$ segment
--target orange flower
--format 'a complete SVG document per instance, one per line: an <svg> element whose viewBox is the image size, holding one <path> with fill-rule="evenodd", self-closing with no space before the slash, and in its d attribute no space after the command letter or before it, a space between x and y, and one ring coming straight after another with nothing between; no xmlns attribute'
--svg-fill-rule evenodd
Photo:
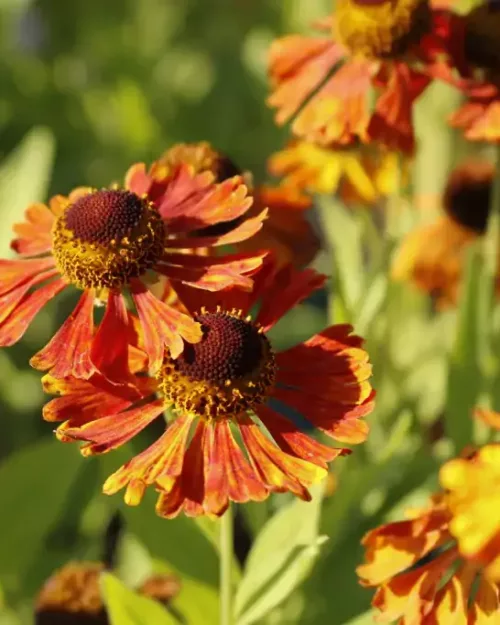
<svg viewBox="0 0 500 625"><path fill-rule="evenodd" d="M392 267L392 277L396 280L411 281L419 288L434 295L441 306L452 305L456 303L462 276L466 250L470 244L485 233L488 219L494 167L490 162L479 159L472 159L465 162L453 171L448 181L443 200L445 214L433 223L418 227L407 235L396 254Z"/></svg>
<svg viewBox="0 0 500 625"><path fill-rule="evenodd" d="M307 219L306 214L311 205L311 199L296 189L286 185L278 187L258 186L253 189L251 173L240 171L228 157L217 151L207 142L189 144L180 144L169 150L164 154L158 163L170 168L181 162L187 162L193 165L196 172L211 171L221 183L229 176L241 174L249 187L250 194L253 198L253 204L248 213L249 217L258 216L264 208L268 210L268 216L261 230L255 235L237 243L235 247L239 252L257 252L267 248L272 251L281 266L291 262L298 268L305 266L313 260L320 247L319 239ZM220 223L196 232L200 236L224 234L226 229L239 225L241 218L233 222Z"/></svg>
<svg viewBox="0 0 500 625"><path fill-rule="evenodd" d="M56 295L71 285L83 291L75 309L46 347L32 358L31 365L42 370L51 370L54 376L88 378L97 370L120 379L126 376L126 314L124 294L129 292L135 305L143 329L150 368L154 371L161 366L165 345L175 359L182 351L184 341L195 342L201 340L200 325L155 298L147 287L154 272L169 279L174 286L182 283L198 289L218 290L233 286L250 290L252 286L250 275L261 263L261 258L235 255L218 258L204 258L188 252L193 248L218 246L239 241L252 235L260 229L265 212L240 223L223 234L200 238L191 234L200 228L237 219L246 214L252 202L238 176L215 185L211 173L195 175L189 165L181 165L163 175L146 172L145 165L132 166L127 175L124 189L77 189L67 197L53 197L49 205L35 204L26 209L26 222L13 226L17 236L11 245L22 259L0 261L0 346L11 345L18 341L40 309ZM107 303L103 321L94 337L93 307L96 300Z"/></svg>
<svg viewBox="0 0 500 625"><path fill-rule="evenodd" d="M324 146L305 141L294 140L285 149L272 155L269 161L269 169L272 174L285 176L283 184L288 187L304 190L314 193L327 194L338 192L346 203L374 203L382 197L387 196L394 192L397 186L399 175L399 164L398 155L393 152L351 146L343 147L334 145Z"/></svg>
<svg viewBox="0 0 500 625"><path fill-rule="evenodd" d="M366 562L357 569L362 585L377 588L372 604L381 612L377 620L384 622L398 621L402 625L465 623L469 625L494 625L497 621L500 608L500 587L493 567L498 565L500 550L498 535L500 530L499 503L496 499L488 507L483 488L493 482L489 475L490 466L482 465L484 459L496 456L496 477L498 481L498 462L500 447L491 445L468 457L450 461L441 470L441 482L446 489L450 485L457 489L450 492L434 495L425 509L412 511L409 520L383 525L365 535L363 541L366 551ZM471 535L460 536L456 528L464 530L467 520L476 531L476 548L482 547L481 556L486 555L490 566L483 567L483 561L473 549ZM490 539L496 531L496 538L486 544L481 543L481 538ZM476 516L479 500L482 506L480 518ZM459 480L467 475L465 483Z"/></svg>
<svg viewBox="0 0 500 625"><path fill-rule="evenodd" d="M280 125L295 117L292 127L294 135L319 144L349 144L357 140L365 143L376 140L394 150L412 152L414 148L412 113L413 103L431 81L420 69L414 69L409 63L414 61L416 67L434 59L441 52L446 53L452 14L431 9L428 0L337 0L333 17L322 21L316 26L326 34L322 37L310 37L299 35L291 35L275 40L270 49L269 71L273 91L267 102L277 110L276 121ZM373 89L377 95L373 111L370 103Z"/></svg>
<svg viewBox="0 0 500 625"><path fill-rule="evenodd" d="M130 506L139 504L147 485L155 485L160 493L156 512L169 519L182 511L191 516L224 514L229 502L262 501L272 492L290 492L303 499L309 499L308 487L326 476L328 462L349 452L343 447L332 448L317 441L299 427L299 420L307 419L309 433L313 428L344 444L356 444L365 441L369 428L362 419L372 411L374 394L368 381L371 369L360 338L351 334L352 328L346 325L332 326L303 343L277 354L266 333L291 308L324 284L325 277L311 270L298 272L290 266L277 271L269 261L255 277L255 289L252 293L235 290L195 296L186 288L180 294L183 303L201 325L204 333L202 341L189 347L174 361L166 351L162 367L154 380L138 376L135 388L112 385L97 376L87 381L68 378L62 381L45 376L46 391L62 394L45 405L44 416L47 421L64 421L55 432L62 442L83 441L82 454L87 455L107 452L127 442L168 409L174 417L161 437L108 478L104 486L104 493L113 494L126 486L125 500ZM258 300L261 307L254 322L247 316Z"/></svg>
<svg viewBox="0 0 500 625"><path fill-rule="evenodd" d="M37 598L35 609L35 625L109 625L109 620L101 594L99 579L101 574L105 571L103 564L96 562L70 562L57 571L46 581ZM154 599L166 605L180 591L180 583L173 575L154 575L146 580L138 590L141 595Z"/></svg>

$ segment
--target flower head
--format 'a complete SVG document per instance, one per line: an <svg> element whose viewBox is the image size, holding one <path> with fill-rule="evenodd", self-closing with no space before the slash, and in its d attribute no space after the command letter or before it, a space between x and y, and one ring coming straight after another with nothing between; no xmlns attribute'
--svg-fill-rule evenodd
<svg viewBox="0 0 500 625"><path fill-rule="evenodd" d="M311 205L311 200L296 189L288 186L273 187L267 186L253 186L251 172L242 172L227 156L215 150L208 142L176 145L164 154L158 163L170 168L180 162L188 162L198 174L207 171L214 174L219 182L237 174L242 175L246 182L253 200L253 204L248 213L249 218L260 214L265 208L269 212L261 230L253 236L236 243L236 249L241 252L258 252L264 249L271 250L280 264L284 265L291 262L299 268L309 264L318 252L320 244L319 239L307 219L306 214ZM228 229L236 227L241 221L241 217L233 222L223 222L201 229L196 233L201 237L215 234L222 235ZM206 254L207 250L200 248L201 253Z"/></svg>
<svg viewBox="0 0 500 625"><path fill-rule="evenodd" d="M415 145L412 117L413 103L430 83L430 77L420 69L441 54L448 58L447 48L450 17L446 11L434 11L427 0L339 0L331 19L324 20L317 25L323 36L312 37L297 35L289 35L274 41L270 49L269 70L272 92L267 102L277 110L276 121L280 125L294 118L292 129L295 136L320 144L334 144L345 145L359 141L363 143L377 141L391 149L411 153Z"/></svg>
<svg viewBox="0 0 500 625"><path fill-rule="evenodd" d="M86 455L106 452L124 444L168 409L173 417L164 434L154 443L108 478L104 486L104 493L112 494L126 486L125 501L132 506L139 503L147 486L154 485L160 493L156 511L162 516L173 517L183 510L188 515L222 515L230 502L261 501L271 493L289 491L305 500L309 498L308 487L327 475L327 462L349 451L343 447L332 448L315 440L308 432L316 430L341 443L355 444L365 441L368 429L362 418L371 412L374 394L369 384L370 366L360 338L351 334L352 328L345 325L333 326L303 343L282 352L276 352L267 332L289 309L323 285L325 278L311 270L295 271L289 266L278 271L270 262L256 276L255 289L251 293L235 290L193 298L188 289L179 293L182 302L202 327L203 339L189 347L175 360L166 351L161 368L154 379L138 377L135 389L111 385L97 376L87 381L68 379L61 381L46 376L46 390L63 395L45 405L44 416L48 421L63 421L56 431L62 441L85 441L81 451ZM254 321L247 313L259 300L260 309ZM309 425L305 432L298 424L299 414Z"/></svg>
<svg viewBox="0 0 500 625"><path fill-rule="evenodd" d="M271 173L284 176L284 186L321 194L329 194L337 192L348 203L362 202L372 204L382 197L390 195L395 190L399 169L398 155L393 152L363 149L358 146L324 146L305 141L297 140L291 142L285 149L272 155L269 161L269 169Z"/></svg>
<svg viewBox="0 0 500 625"><path fill-rule="evenodd" d="M103 565L98 562L70 562L57 571L46 581L37 598L35 610L35 625L109 625L109 620L101 594L99 579L101 574L105 570ZM149 597L165 604L178 594L180 586L179 582L175 577L168 575L154 575L146 580L138 590L141 595Z"/></svg>
<svg viewBox="0 0 500 625"><path fill-rule="evenodd" d="M377 588L372 604L380 611L379 620L385 622L416 623L467 623L474 625L496 622L500 608L500 594L498 562L500 554L499 534L500 530L499 503L494 497L499 493L498 471L500 446L488 445L477 452L443 465L440 476L443 487L450 490L436 494L425 508L412 511L409 519L384 525L368 533L363 540L366 551L366 562L357 569L362 585ZM497 489L489 492L493 499L488 500L486 489L493 486Z"/></svg>
<svg viewBox="0 0 500 625"><path fill-rule="evenodd" d="M444 215L438 218L435 222L418 227L407 235L396 254L392 267L392 277L396 280L409 280L419 288L434 295L442 306L456 303L462 276L466 251L469 245L485 233L489 211L494 167L488 161L473 159L465 162L456 168L450 176L444 194L443 201Z"/></svg>
<svg viewBox="0 0 500 625"><path fill-rule="evenodd" d="M35 204L26 209L26 221L13 227L17 236L11 244L21 259L0 261L0 345L11 345L18 341L41 308L56 295L71 285L83 292L76 308L46 347L33 357L31 365L42 370L51 370L54 375L88 378L97 370L121 379L126 378L127 314L124 295L130 293L145 334L146 350L152 371L160 366L165 346L175 358L182 351L184 342L196 342L202 338L201 327L187 315L181 314L154 297L148 287L159 276L165 276L174 286L181 283L199 289L217 290L233 286L249 290L252 285L250 275L261 263L261 258L241 255L205 259L189 251L200 246L200 239L192 233L201 228L238 219L242 220L222 234L205 237L201 243L206 248L240 241L260 230L265 211L249 219L243 219L252 202L238 176L216 185L210 173L196 175L189 165L180 165L160 174L156 165L151 168L156 174L147 173L144 165L135 165L127 174L124 188L95 189L79 188L66 197L57 195L47 205ZM98 331L94 332L93 309L95 301L107 304L104 319Z"/></svg>

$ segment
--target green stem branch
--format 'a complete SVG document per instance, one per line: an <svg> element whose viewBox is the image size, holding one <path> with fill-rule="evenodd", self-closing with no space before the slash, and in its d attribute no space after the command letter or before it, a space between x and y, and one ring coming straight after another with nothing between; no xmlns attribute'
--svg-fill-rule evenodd
<svg viewBox="0 0 500 625"><path fill-rule="evenodd" d="M222 517L220 524L220 621L221 625L232 625L233 621L232 616L232 582L233 548L233 512L230 504L228 509Z"/></svg>

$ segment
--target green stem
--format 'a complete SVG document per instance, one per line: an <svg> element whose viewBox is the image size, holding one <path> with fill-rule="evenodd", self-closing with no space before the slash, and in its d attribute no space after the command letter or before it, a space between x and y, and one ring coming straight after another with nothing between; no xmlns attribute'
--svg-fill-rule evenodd
<svg viewBox="0 0 500 625"><path fill-rule="evenodd" d="M231 504L221 519L220 526L220 625L232 625L233 621L232 616L232 578L231 578L233 559L233 514Z"/></svg>
<svg viewBox="0 0 500 625"><path fill-rule="evenodd" d="M492 290L490 295L494 296L496 276L498 265L498 257L500 249L500 145L496 149L496 161L495 176L493 184L490 209L485 240L485 261L487 270L490 277Z"/></svg>

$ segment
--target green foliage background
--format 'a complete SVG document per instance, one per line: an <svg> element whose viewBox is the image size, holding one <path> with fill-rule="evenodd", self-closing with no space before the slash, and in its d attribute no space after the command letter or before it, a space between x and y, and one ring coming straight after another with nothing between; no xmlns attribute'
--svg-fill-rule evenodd
<svg viewBox="0 0 500 625"><path fill-rule="evenodd" d="M107 0L0 0L0 249L8 255L11 226L29 202L82 185L101 186L120 180L131 163L152 160L173 142L208 140L262 180L267 156L284 142L287 130L277 129L266 106L266 50L274 36L299 30L331 8L327 0ZM300 307L279 324L273 336L279 348L307 337L325 325L327 319L355 322L356 330L367 338L378 396L370 440L347 459L338 460L334 469L339 486L333 495L318 491L312 504L296 503L283 496L241 507L242 519L255 543L242 571L235 561L237 624L364 625L371 622L370 593L357 585L354 567L363 559L360 539L365 531L388 519L400 518L405 503L423 500L434 486L438 463L471 438L470 410L480 396L495 404L496 362L478 351L491 335L498 342L498 320L491 320L471 277L461 311L435 315L428 300L405 286L388 284L387 266L397 238L417 220L405 203L384 235L373 228L372 215L364 209L353 213L331 200L318 201L317 216L326 242L334 248L339 288L328 311L323 297ZM104 530L118 508L126 520L126 533L119 550L116 575L132 589L153 570L174 572L181 577L183 590L173 605L188 625L218 623L218 555L216 522L182 519L166 522L154 517L152 492L138 509L126 509L119 499L100 496L101 480L146 443L147 436L125 449L99 459L83 460L73 446L64 446L53 440L50 426L41 420L42 394L38 374L28 367L28 360L64 318L72 303L67 298L44 310L19 346L0 351L0 625L32 623L34 596L49 573L69 560L98 559L102 556ZM417 110L417 127L421 143L413 174L413 186L421 193L439 193L453 159L464 150L444 122L456 101L456 95L439 85L431 89ZM106 577L102 585L114 623L151 623L158 615L113 577ZM444 414L447 437L433 446L432 428ZM332 257L323 253L317 265L330 273ZM482 275L482 265L472 265L471 276ZM373 264L365 266L366 244Z"/></svg>

